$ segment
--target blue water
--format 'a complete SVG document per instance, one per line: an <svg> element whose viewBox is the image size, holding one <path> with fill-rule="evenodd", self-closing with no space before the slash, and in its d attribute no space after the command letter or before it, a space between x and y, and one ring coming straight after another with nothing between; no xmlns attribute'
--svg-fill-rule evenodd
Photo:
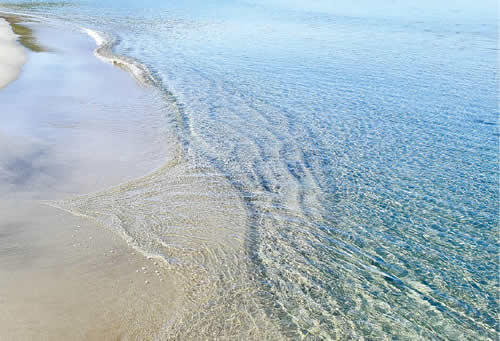
<svg viewBox="0 0 500 341"><path fill-rule="evenodd" d="M192 304L186 316L173 324L169 337L201 338L216 330L221 338L241 337L258 339L267 324L258 325L261 317L277 328L268 338L311 339L494 339L498 338L499 284L499 132L498 23L496 2L442 1L410 3L384 0L377 4L367 1L197 1L123 1L4 2L6 10L37 15L93 29L115 37L113 52L144 64L154 77L154 85L165 98L165 127L180 145L171 152L185 166L174 175L183 180L187 173L201 181L195 183L175 182L191 206L200 206L199 217L193 218L197 209L187 209L183 215L170 209L172 171L165 170L121 190L78 199L71 207L94 217L113 216L136 247L186 267L197 264L213 277L214 302ZM223 216L229 217L242 206L245 213L234 213L234 223L244 250L237 261L216 249L223 246L201 241L200 252L186 255L195 242L185 242L203 225L216 236ZM222 191L241 204L224 208ZM252 328L247 315L256 316L257 324ZM194 323L200 334L188 327ZM233 293L233 287L246 288Z"/></svg>

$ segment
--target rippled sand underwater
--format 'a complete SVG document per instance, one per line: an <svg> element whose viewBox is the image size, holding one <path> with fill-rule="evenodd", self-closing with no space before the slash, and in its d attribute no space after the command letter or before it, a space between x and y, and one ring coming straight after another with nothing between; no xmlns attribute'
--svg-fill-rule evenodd
<svg viewBox="0 0 500 341"><path fill-rule="evenodd" d="M167 268L182 277L187 298L176 319L166 322L163 336L171 338L314 339L493 339L498 333L498 110L497 25L487 9L461 3L434 5L425 3L416 8L400 4L384 5L372 12L343 3L336 6L253 2L229 4L174 3L160 4L151 1L144 4L65 3L62 7L42 4L28 9L18 6L14 9L65 20L113 36L112 52L147 68L153 87L159 90L166 106L161 113L171 156L165 166L146 176L107 190L52 204L96 220L122 234L131 246L149 255L164 259Z"/></svg>

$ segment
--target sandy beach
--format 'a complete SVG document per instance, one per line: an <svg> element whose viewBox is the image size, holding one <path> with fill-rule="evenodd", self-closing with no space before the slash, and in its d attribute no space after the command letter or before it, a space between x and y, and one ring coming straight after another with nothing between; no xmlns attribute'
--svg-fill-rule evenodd
<svg viewBox="0 0 500 341"><path fill-rule="evenodd" d="M125 72L101 62L93 56L94 41L83 33L69 32L61 34L57 27L16 18L16 22L37 33L37 39L50 48L50 52L33 51L21 46L6 20L0 19L0 105L4 121L0 131L0 320L1 340L78 340L151 339L163 325L171 307L177 305L182 297L175 279L166 272L162 265L137 253L118 235L87 219L75 216L47 205L47 200L70 197L118 184L153 169L162 160L160 139L151 133L144 137L142 128L132 129L117 117L135 110L131 103L146 103L143 108L155 110L155 100ZM99 108L112 106L115 117L104 116ZM118 155L112 151L118 144L122 152ZM92 77L94 71L102 77Z"/></svg>
<svg viewBox="0 0 500 341"><path fill-rule="evenodd" d="M496 1L314 1L252 0L238 1L0 0L0 340L319 340L497 340L500 333L498 214L500 210L498 21Z"/></svg>
<svg viewBox="0 0 500 341"><path fill-rule="evenodd" d="M30 42L44 48L26 49L27 60L18 79L0 92L3 125L0 129L0 210L7 212L0 222L0 328L8 339L31 340L35 335L47 340L174 339L190 339L223 335L231 339L281 339L280 333L264 312L258 310L258 288L249 277L247 258L244 252L246 213L239 198L221 175L177 160L176 144L169 141L160 121L164 119L164 96L145 85L129 67L95 57L96 40L80 29L63 31L56 25L17 18L15 23L34 33ZM141 228L166 228L160 239ZM152 205L141 206L144 196ZM147 253L147 247L158 248L155 253ZM188 224L188 229L180 229L177 224ZM162 221L150 220L160 213ZM257 322L268 327L258 330ZM154 238L152 244L144 236Z"/></svg>

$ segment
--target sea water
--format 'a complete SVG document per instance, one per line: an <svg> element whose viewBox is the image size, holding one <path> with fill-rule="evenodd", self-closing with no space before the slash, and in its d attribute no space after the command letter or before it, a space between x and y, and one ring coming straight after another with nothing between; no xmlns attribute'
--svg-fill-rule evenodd
<svg viewBox="0 0 500 341"><path fill-rule="evenodd" d="M13 12L31 14L87 30L104 50L99 54L131 71L140 68L145 76L136 78L153 89L164 102L163 117L169 155L164 167L122 186L53 204L99 220L125 237L131 246L148 255L164 260L167 267L185 279L187 298L176 320L165 321L164 338L295 339L494 339L498 336L499 283L498 216L499 212L498 43L497 5L495 1L426 1L414 2L237 0L187 1L3 1L0 8Z"/></svg>

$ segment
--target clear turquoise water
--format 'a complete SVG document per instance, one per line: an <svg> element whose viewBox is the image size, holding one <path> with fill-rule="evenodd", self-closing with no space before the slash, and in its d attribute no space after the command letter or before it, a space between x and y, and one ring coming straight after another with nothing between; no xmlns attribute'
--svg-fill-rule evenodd
<svg viewBox="0 0 500 341"><path fill-rule="evenodd" d="M170 264L199 271L202 267L216 295L213 302L198 305L195 296L186 318L172 324L168 337L196 337L217 330L220 337L259 335L266 323L250 328L241 310L255 316L265 315L279 331L267 338L316 339L497 339L499 328L499 282L498 215L499 211L498 24L496 2L422 2L411 4L399 2L265 1L88 1L3 3L7 10L40 15L80 25L114 36L114 53L139 61L151 71L160 95L165 97L165 129L179 144L172 151L172 159L181 159L181 170L163 170L120 189L80 198L65 205L116 226L142 251L165 258ZM217 222L223 216L235 224L235 238L245 246L240 259L219 251L234 241L206 242L231 224ZM173 209L178 195L183 196L183 214ZM209 230L197 247L191 238ZM185 182L188 173L196 184ZM235 316L241 323L226 322Z"/></svg>

